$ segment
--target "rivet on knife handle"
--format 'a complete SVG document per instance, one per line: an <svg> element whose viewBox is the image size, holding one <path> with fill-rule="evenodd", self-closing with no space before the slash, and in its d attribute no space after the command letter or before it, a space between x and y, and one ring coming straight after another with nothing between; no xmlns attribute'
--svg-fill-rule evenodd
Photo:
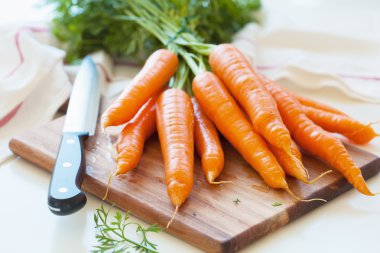
<svg viewBox="0 0 380 253"><path fill-rule="evenodd" d="M64 133L62 138L49 188L48 201L48 207L54 214L61 215L67 215L76 212L84 206L86 202L86 195L81 191L80 186L83 180L85 172L85 161L83 145L83 141L88 135L88 133Z"/></svg>

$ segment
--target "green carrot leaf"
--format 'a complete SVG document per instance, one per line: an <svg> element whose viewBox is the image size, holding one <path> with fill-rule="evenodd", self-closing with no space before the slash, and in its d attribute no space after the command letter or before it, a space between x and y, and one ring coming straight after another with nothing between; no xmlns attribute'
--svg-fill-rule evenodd
<svg viewBox="0 0 380 253"><path fill-rule="evenodd" d="M101 253L128 252L132 249L137 252L150 253L157 253L157 245L151 242L148 238L148 233L157 233L162 230L156 225L151 225L146 229L137 223L129 221L130 214L129 212L123 213L117 209L112 219L109 218L110 209L106 211L102 205L99 209L96 209L94 217L96 231L95 238L97 239L98 245L94 246L93 253ZM136 232L141 239L137 240L131 239L127 234L126 228L130 226L136 226Z"/></svg>

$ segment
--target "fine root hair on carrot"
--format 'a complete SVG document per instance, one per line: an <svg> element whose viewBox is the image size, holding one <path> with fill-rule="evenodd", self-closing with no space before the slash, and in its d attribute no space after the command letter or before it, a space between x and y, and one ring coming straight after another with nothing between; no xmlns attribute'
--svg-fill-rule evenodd
<svg viewBox="0 0 380 253"><path fill-rule="evenodd" d="M291 158L292 156L294 160L295 159L301 166L307 177L308 180L310 178L309 171L304 167L302 161L297 157L293 155L295 154L290 154Z"/></svg>
<svg viewBox="0 0 380 253"><path fill-rule="evenodd" d="M222 181L224 180L220 181L213 181L215 180L215 176L213 172L209 171L206 177L207 182L210 184L219 185L225 183L229 183L233 184L235 182L231 181Z"/></svg>
<svg viewBox="0 0 380 253"><path fill-rule="evenodd" d="M380 120L378 121L371 122L367 125L370 126L375 125L380 123Z"/></svg>
<svg viewBox="0 0 380 253"><path fill-rule="evenodd" d="M166 228L167 230L169 228L175 217L178 212L179 207L178 204L175 208L175 210L169 222L167 223Z"/></svg>
<svg viewBox="0 0 380 253"><path fill-rule="evenodd" d="M306 199L302 199L293 193L289 188L285 188L284 190L286 190L289 194L290 195L297 200L303 202L308 202L317 201L328 202L325 199L319 198Z"/></svg>
<svg viewBox="0 0 380 253"><path fill-rule="evenodd" d="M212 181L208 183L216 185L218 185L226 183L229 184L234 184L234 182L232 181Z"/></svg>
<svg viewBox="0 0 380 253"><path fill-rule="evenodd" d="M327 171L326 171L321 174L312 180L304 183L308 184L313 184L317 182L326 175L332 172L333 172L333 170L329 170Z"/></svg>
<svg viewBox="0 0 380 253"><path fill-rule="evenodd" d="M105 200L108 196L110 186L111 180L114 174L115 173L110 173L109 178L108 176L106 191L104 197L103 196L102 200Z"/></svg>

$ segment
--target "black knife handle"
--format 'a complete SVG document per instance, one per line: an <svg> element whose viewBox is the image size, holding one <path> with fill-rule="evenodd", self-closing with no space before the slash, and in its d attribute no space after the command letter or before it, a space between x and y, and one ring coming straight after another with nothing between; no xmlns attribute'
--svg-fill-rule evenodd
<svg viewBox="0 0 380 253"><path fill-rule="evenodd" d="M48 207L55 215L66 215L71 214L81 209L86 203L86 195L81 191L80 187L84 178L85 170L85 159L83 143L88 134L89 133L63 133L60 146L55 164L54 169L50 183L48 195Z"/></svg>

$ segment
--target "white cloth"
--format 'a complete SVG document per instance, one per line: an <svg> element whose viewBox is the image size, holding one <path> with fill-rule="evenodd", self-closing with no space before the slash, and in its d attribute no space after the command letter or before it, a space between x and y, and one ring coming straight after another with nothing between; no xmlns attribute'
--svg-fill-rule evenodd
<svg viewBox="0 0 380 253"><path fill-rule="evenodd" d="M350 97L368 102L380 103L380 1L363 0L359 2L349 1L330 1L326 0L314 1L305 0L295 1L291 4L287 1L268 0L263 2L263 7L261 13L261 26L254 24L249 24L235 36L234 44L241 49L258 71L262 72L275 80L286 79L297 85L307 89L314 90L324 87L334 87Z"/></svg>
<svg viewBox="0 0 380 253"><path fill-rule="evenodd" d="M12 136L16 135L48 122L53 118L57 111L68 98L71 90L71 85L77 72L78 66L64 66L63 63L65 52L55 47L56 43L47 26L43 24L25 25L8 25L0 25L0 40L1 44L0 51L0 164L6 160L11 154L8 144ZM93 59L97 64L102 83L106 83L106 79L112 79L112 60L105 54L100 52L92 55Z"/></svg>
<svg viewBox="0 0 380 253"><path fill-rule="evenodd" d="M63 62L64 52L51 46L45 44L50 38L47 27L41 26L23 26L6 24L0 26L0 125L0 164L10 153L8 146L8 140L14 135L44 123L50 120L61 105L65 102L69 95L71 87L66 74L63 68Z"/></svg>

